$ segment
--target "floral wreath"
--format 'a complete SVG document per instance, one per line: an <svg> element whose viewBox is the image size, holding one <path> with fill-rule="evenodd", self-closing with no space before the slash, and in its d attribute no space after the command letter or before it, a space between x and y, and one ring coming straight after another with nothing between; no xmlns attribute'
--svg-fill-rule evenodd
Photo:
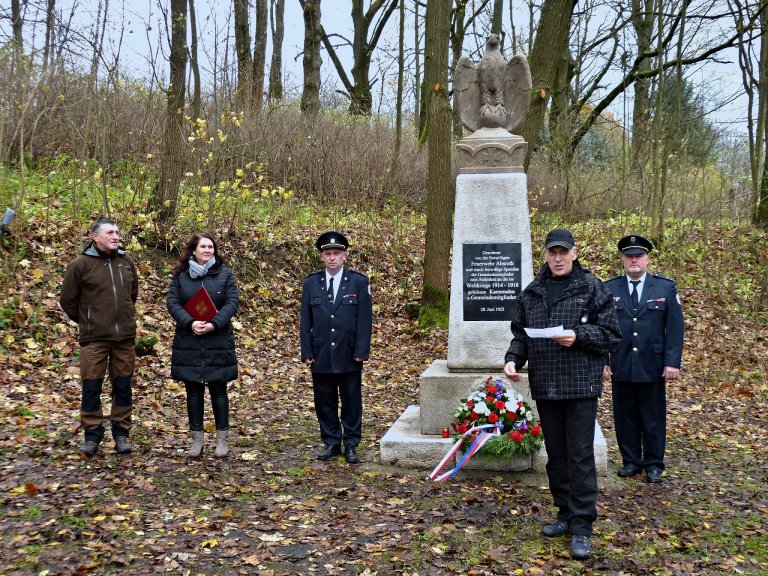
<svg viewBox="0 0 768 576"><path fill-rule="evenodd" d="M502 378L487 377L484 389L471 392L454 413L454 419L451 426L460 438L473 428L483 425L487 430L492 425L498 430L498 434L483 444L478 452L483 458L491 460L510 460L521 455L530 455L538 451L544 443L544 439L540 423L534 419L532 409L523 399L521 395L507 389ZM472 432L467 440L473 441L479 432Z"/></svg>

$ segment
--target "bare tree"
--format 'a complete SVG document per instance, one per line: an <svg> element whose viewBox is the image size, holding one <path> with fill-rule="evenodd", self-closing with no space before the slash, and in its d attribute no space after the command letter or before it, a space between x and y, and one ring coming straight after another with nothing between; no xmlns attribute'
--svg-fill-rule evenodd
<svg viewBox="0 0 768 576"><path fill-rule="evenodd" d="M261 109L264 99L264 83L266 59L267 32L268 16L268 7L267 0L256 0L256 28L253 59L252 84L253 88L253 102L255 109Z"/></svg>
<svg viewBox="0 0 768 576"><path fill-rule="evenodd" d="M152 210L157 211L159 223L168 223L175 216L180 183L184 172L184 127L183 123L186 87L185 83L187 56L187 0L171 0L171 32L169 61L170 71L170 79L166 94L166 110L163 149L161 159L160 174L155 193L151 199L150 206Z"/></svg>
<svg viewBox="0 0 768 576"><path fill-rule="evenodd" d="M414 123L416 128L416 137L419 138L425 123L425 119L422 114L423 106L421 95L423 91L423 87L421 77L421 65L420 61L421 49L420 50L421 43L420 26L421 22L419 14L419 9L421 4L418 0L414 0L414 48L415 52L414 71L414 117L419 120Z"/></svg>
<svg viewBox="0 0 768 576"><path fill-rule="evenodd" d="M272 36L272 51L269 75L269 101L283 99L282 65L282 54L284 35L284 20L285 0L272 0L270 16Z"/></svg>
<svg viewBox="0 0 768 576"><path fill-rule="evenodd" d="M192 109L193 119L198 120L201 116L202 97L201 94L201 79L198 55L198 41L196 11L195 7L194 0L188 0L189 8L190 32L191 37L190 48L190 65L192 73L193 82Z"/></svg>
<svg viewBox="0 0 768 576"><path fill-rule="evenodd" d="M450 37L450 21L452 0L431 0L426 8L425 71L428 157L427 180L427 226L425 240L424 273L420 322L425 325L447 325L449 301L448 295L452 228L451 224L453 208L453 187L451 167L451 153L452 141L451 134L452 114L449 102L448 79L448 57Z"/></svg>
<svg viewBox="0 0 768 576"><path fill-rule="evenodd" d="M45 27L45 37L43 53L43 70L47 69L54 49L55 35L54 36L55 28L55 0L47 0Z"/></svg>
<svg viewBox="0 0 768 576"><path fill-rule="evenodd" d="M363 0L351 0L354 33L352 42L337 34L331 35L342 40L341 45L351 45L353 54L353 65L350 79L329 36L321 25L321 36L323 44L338 74L350 102L349 111L354 114L370 114L372 109L372 100L370 74L370 66L373 53L377 46L387 22L397 6L399 0L372 0L365 11ZM304 7L309 0L299 0Z"/></svg>
<svg viewBox="0 0 768 576"><path fill-rule="evenodd" d="M301 104L302 113L310 115L317 114L320 110L320 102L319 93L321 81L320 74L322 60L320 50L322 34L321 17L321 0L300 0L302 6L305 31L304 41L303 70L304 80Z"/></svg>
<svg viewBox="0 0 768 576"><path fill-rule="evenodd" d="M395 136L392 166L390 171L393 181L396 181L398 177L398 170L402 136L403 98L403 91L405 67L405 0L400 1L399 20L398 49L398 70L397 81L396 104Z"/></svg>
<svg viewBox="0 0 768 576"><path fill-rule="evenodd" d="M632 168L636 171L645 164L648 157L648 133L650 114L650 95L649 97L651 58L642 58L637 64L638 77L634 83L633 113L632 122ZM635 33L636 53L640 55L651 52L653 33L654 16L653 9L655 0L632 0L632 25Z"/></svg>
<svg viewBox="0 0 768 576"><path fill-rule="evenodd" d="M251 89L252 89L251 77L253 70L253 63L250 48L250 39L248 5L248 0L234 0L234 19L235 47L237 58L237 70L238 76L237 80L236 99L240 107L249 109L252 99Z"/></svg>
<svg viewBox="0 0 768 576"><path fill-rule="evenodd" d="M527 170L539 131L543 127L547 105L556 76L560 58L567 48L571 19L577 0L544 0L541 10L541 17L538 23L536 37L529 58L532 81L532 92L531 103L520 133L528 143L525 164Z"/></svg>
<svg viewBox="0 0 768 576"><path fill-rule="evenodd" d="M11 0L11 16L13 39L17 49L21 52L23 49L23 29L22 6L21 0Z"/></svg>
<svg viewBox="0 0 768 576"><path fill-rule="evenodd" d="M503 0L494 0L490 33L497 35L500 39L503 52L503 30L502 26L503 8Z"/></svg>

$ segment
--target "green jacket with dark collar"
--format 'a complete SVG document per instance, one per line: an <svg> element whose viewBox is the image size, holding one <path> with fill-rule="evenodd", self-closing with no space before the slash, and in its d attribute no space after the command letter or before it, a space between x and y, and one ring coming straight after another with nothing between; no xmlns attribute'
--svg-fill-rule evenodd
<svg viewBox="0 0 768 576"><path fill-rule="evenodd" d="M112 254L103 253L91 242L78 257L67 267L60 296L60 306L71 319L79 324L79 340L81 344L93 341L119 341L136 338L136 323L135 304L138 293L138 276L134 265L123 248L119 248Z"/></svg>

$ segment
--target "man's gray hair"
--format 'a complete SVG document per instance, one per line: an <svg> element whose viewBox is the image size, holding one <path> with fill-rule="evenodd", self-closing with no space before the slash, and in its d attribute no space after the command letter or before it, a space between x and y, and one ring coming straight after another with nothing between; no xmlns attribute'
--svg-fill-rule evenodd
<svg viewBox="0 0 768 576"><path fill-rule="evenodd" d="M106 225L112 225L116 226L116 222L110 218L101 217L94 222L91 227L91 233L97 234L101 228Z"/></svg>

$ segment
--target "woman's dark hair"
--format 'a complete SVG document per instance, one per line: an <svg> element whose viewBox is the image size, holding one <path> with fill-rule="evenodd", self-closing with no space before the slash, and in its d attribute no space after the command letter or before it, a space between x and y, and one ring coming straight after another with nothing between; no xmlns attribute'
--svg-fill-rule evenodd
<svg viewBox="0 0 768 576"><path fill-rule="evenodd" d="M205 238L212 242L214 250L214 255L218 263L224 264L224 261L218 250L216 241L212 236L204 232L197 231L192 234L182 252L180 260L174 268L173 271L175 275L188 269L189 267L189 261L197 247L201 239Z"/></svg>

